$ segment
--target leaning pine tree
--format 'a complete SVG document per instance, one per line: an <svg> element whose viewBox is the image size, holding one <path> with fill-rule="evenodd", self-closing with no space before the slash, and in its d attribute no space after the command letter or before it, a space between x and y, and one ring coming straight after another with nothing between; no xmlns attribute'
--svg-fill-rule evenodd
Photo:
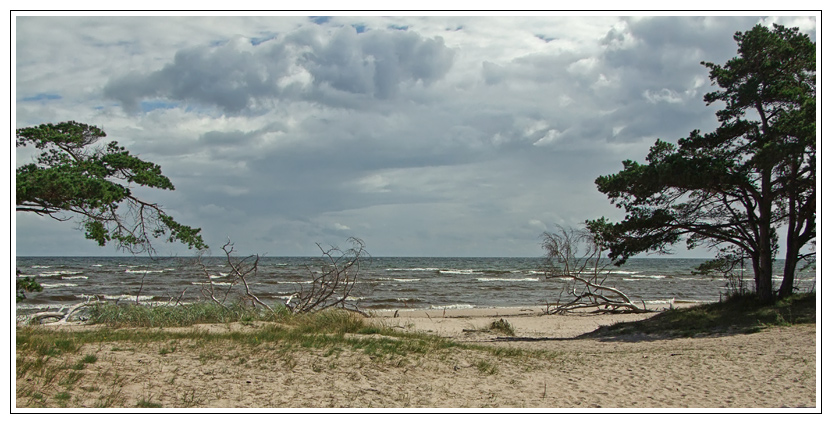
<svg viewBox="0 0 832 424"><path fill-rule="evenodd" d="M32 146L40 152L33 162L16 168L16 211L47 216L60 221L78 218L86 237L103 246L108 243L115 243L118 248L134 253L154 252L152 240L160 238L170 242L179 242L191 248L202 249L208 248L199 233L200 229L180 224L157 204L137 197L132 189L139 186L164 190L174 190L172 182L162 174L160 166L140 159L112 141L103 146L96 144L99 139L106 136L103 130L91 125L70 121L56 124L43 124L16 130L16 147Z"/></svg>
<svg viewBox="0 0 832 424"><path fill-rule="evenodd" d="M651 148L645 164L625 160L623 171L596 179L597 188L627 212L624 221L613 223L603 218L586 223L610 251L610 257L620 264L634 254L650 251L662 252L683 239L689 248L704 246L718 251L714 264L747 259L752 264L756 293L763 302L790 295L795 289L794 278L799 262L814 256L816 201L816 44L795 28L787 28L775 24L772 29L759 25L744 33L735 33L739 55L722 65L702 62L710 71L710 80L721 89L704 95L705 103L724 102L724 108L716 113L720 124L714 132L703 134L697 129L674 145L660 140ZM774 285L773 260L781 245L777 232L785 233L784 274L778 290Z"/></svg>

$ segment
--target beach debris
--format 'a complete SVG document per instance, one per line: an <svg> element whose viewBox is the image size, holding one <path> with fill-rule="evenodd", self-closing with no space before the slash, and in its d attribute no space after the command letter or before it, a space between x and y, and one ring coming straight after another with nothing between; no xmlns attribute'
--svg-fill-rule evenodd
<svg viewBox="0 0 832 424"><path fill-rule="evenodd" d="M89 317L85 315L77 315L87 309L86 308L99 303L104 303L99 301L85 301L68 307L64 307L57 311L44 311L20 317L18 320L19 323L27 325L62 325L78 323L84 323Z"/></svg>
<svg viewBox="0 0 832 424"><path fill-rule="evenodd" d="M597 313L636 312L650 312L642 300L642 306L636 305L625 293L614 287L605 286L604 282L610 273L608 269L609 261L604 259L605 249L598 244L596 236L587 229L575 229L558 226L558 232L544 232L542 246L546 253L544 269L545 278L563 281L559 298L555 303L546 303L544 314L560 314L580 310L588 310ZM563 301L565 296L569 301Z"/></svg>
<svg viewBox="0 0 832 424"><path fill-rule="evenodd" d="M362 262L369 256L362 240L352 237L347 240L353 247L346 250L333 246L326 248L317 243L320 252L322 262L320 271L309 269L312 279L312 283L300 285L293 294L286 306L293 314L306 313L331 308L340 308L369 317L367 313L361 310L355 305L351 294L355 288Z"/></svg>

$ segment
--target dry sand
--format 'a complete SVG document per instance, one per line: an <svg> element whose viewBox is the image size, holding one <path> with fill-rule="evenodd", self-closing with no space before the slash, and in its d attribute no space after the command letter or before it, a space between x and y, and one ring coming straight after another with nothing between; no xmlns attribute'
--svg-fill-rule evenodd
<svg viewBox="0 0 832 424"><path fill-rule="evenodd" d="M142 400L171 408L191 407L212 408L484 408L759 408L800 407L817 408L816 379L816 325L771 328L758 333L715 337L659 339L650 341L567 339L618 321L644 319L653 314L541 316L539 308L499 309L408 311L381 314L369 320L406 332L422 332L490 346L545 351L549 354L499 357L487 351L453 349L436 353L376 358L354 350L282 352L278 346L245 347L225 342L210 347L163 343L132 347L122 343L87 346L77 356L94 353L99 360L80 372L85 375L74 387L69 405L92 407L106 402L107 406L133 408ZM538 339L534 341L503 341L498 334L481 331L500 317L515 328L516 336ZM200 326L211 331L228 331L229 325ZM27 406L18 392L17 408ZM173 353L161 354L164 348L177 348ZM18 389L28 382L17 380Z"/></svg>

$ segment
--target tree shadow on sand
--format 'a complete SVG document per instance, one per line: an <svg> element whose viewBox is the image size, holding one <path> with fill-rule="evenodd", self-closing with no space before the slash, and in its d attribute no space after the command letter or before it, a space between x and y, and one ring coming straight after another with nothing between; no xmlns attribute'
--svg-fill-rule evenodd
<svg viewBox="0 0 832 424"><path fill-rule="evenodd" d="M603 326L592 332L576 337L576 339L592 339L602 341L614 341L633 342L698 337L719 337L738 334L747 334L759 332L766 328L777 326L786 326L816 322L816 297L814 292L792 296L770 304L762 303L755 295L734 296L722 302L700 305L688 308L668 310L644 320Z"/></svg>
<svg viewBox="0 0 832 424"><path fill-rule="evenodd" d="M596 340L604 342L636 342L701 337L720 337L738 334L747 334L756 333L770 327L812 323L816 323L816 299L815 292L791 296L770 304L762 303L755 295L734 296L725 301L678 309L667 310L645 320L619 323L601 327L594 331L572 338L551 338L499 337L495 341L539 341L562 340Z"/></svg>

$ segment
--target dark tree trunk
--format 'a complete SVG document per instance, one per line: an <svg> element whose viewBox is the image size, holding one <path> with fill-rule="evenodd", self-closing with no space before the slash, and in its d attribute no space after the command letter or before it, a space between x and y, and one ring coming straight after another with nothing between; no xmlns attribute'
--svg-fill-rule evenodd
<svg viewBox="0 0 832 424"><path fill-rule="evenodd" d="M757 293L760 299L764 302L771 302L774 298L774 294L772 281L773 275L772 271L773 265L772 226L771 228L773 198L771 191L771 168L761 170L761 176L760 211L758 224L759 228L758 252L759 254L759 267L756 271Z"/></svg>

